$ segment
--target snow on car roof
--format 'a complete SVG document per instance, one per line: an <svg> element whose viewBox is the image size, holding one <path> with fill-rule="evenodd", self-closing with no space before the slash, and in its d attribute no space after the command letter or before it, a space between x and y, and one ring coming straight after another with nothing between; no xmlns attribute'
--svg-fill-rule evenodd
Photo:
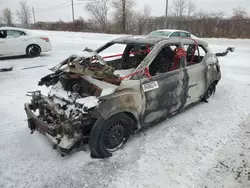
<svg viewBox="0 0 250 188"><path fill-rule="evenodd" d="M150 44L154 45L162 41L166 41L166 43L176 43L180 42L188 44L190 44L194 43L193 39L194 40L199 44L206 45L208 44L206 42L195 38L195 39L186 38L178 37L164 38L166 37L160 37L142 36L127 36L125 37L118 38L112 41L113 43L130 44Z"/></svg>
<svg viewBox="0 0 250 188"><path fill-rule="evenodd" d="M0 30L12 30L25 31L25 32L29 30L21 28L13 27L0 27Z"/></svg>
<svg viewBox="0 0 250 188"><path fill-rule="evenodd" d="M156 31L160 31L173 32L182 32L191 33L189 32L184 30L170 29L163 29L159 30L154 30Z"/></svg>
<svg viewBox="0 0 250 188"><path fill-rule="evenodd" d="M119 38L113 40L112 42L116 43L127 44L131 43L132 44L155 44L163 40L163 38L159 37L155 37L139 36L128 36Z"/></svg>
<svg viewBox="0 0 250 188"><path fill-rule="evenodd" d="M24 32L28 35L43 36L44 36L42 32L40 31L28 29L21 28L15 27L0 27L0 30L11 30L20 31Z"/></svg>

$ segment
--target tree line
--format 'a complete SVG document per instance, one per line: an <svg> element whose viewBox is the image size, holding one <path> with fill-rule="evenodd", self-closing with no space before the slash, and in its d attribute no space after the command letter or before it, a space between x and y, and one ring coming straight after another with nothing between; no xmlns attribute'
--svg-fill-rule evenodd
<svg viewBox="0 0 250 188"><path fill-rule="evenodd" d="M0 24L10 26L15 26L14 21L14 17L16 16L21 24L22 24L27 27L31 22L31 8L28 6L27 1L24 0L19 2L19 8L20 9L16 10L16 14L14 15L13 11L9 8L7 8L3 9L2 14L0 16Z"/></svg>
<svg viewBox="0 0 250 188"><path fill-rule="evenodd" d="M24 26L29 26L35 29L57 30L66 31L76 31L99 32L121 34L119 33L128 34L147 34L151 31L164 28L165 18L164 16L160 16L156 17L151 15L151 10L149 6L144 6L143 10L135 10L136 2L133 0L93 0L86 3L85 10L91 15L91 19L85 19L81 17L73 22L66 22L62 21L52 22L37 22L31 25L31 10L26 1L19 1L20 8L15 12L20 22ZM209 12L202 10L198 10L195 3L195 0L171 0L171 7L169 7L169 13L167 21L167 28L187 30L200 37L215 37L238 38L250 38L250 18L245 9L241 7L237 7L233 9L233 15L229 17L223 11ZM5 25L13 26L13 12L8 8L3 10L0 22L2 21Z"/></svg>

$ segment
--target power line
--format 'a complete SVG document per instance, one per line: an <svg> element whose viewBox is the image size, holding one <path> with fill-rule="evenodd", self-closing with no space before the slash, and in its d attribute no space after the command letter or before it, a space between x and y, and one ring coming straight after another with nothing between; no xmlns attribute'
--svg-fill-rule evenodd
<svg viewBox="0 0 250 188"><path fill-rule="evenodd" d="M73 24L75 20L75 14L74 16L75 12L74 14L75 10L74 12L74 6L77 5L82 5L80 4L74 4L74 0L71 0L72 10L72 14ZM92 0L77 0L80 1L84 1L87 2ZM83 2L82 4L84 4Z"/></svg>
<svg viewBox="0 0 250 188"><path fill-rule="evenodd" d="M51 9L58 8L64 5L65 5L71 1L69 0L66 1L60 4L49 7L45 8L36 8L40 11L42 11Z"/></svg>
<svg viewBox="0 0 250 188"><path fill-rule="evenodd" d="M68 5L62 6L58 8L51 9L40 11L36 11L36 13L44 12L51 11L58 10L63 8L72 6L72 4L70 4ZM82 5L85 3L80 3L82 4L73 4L76 5Z"/></svg>
<svg viewBox="0 0 250 188"><path fill-rule="evenodd" d="M36 13L44 12L56 10L60 9L71 6L72 5L65 5L67 6L62 6L57 8L51 9L46 10L36 11Z"/></svg>

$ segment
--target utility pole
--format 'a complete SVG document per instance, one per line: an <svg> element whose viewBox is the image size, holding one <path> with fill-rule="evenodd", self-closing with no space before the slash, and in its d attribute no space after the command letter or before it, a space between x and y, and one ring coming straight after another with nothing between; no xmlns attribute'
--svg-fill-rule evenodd
<svg viewBox="0 0 250 188"><path fill-rule="evenodd" d="M168 25L168 0L166 0L166 4L165 17L164 24L164 28L167 29Z"/></svg>
<svg viewBox="0 0 250 188"><path fill-rule="evenodd" d="M74 15L74 0L71 0L72 4L72 12L73 24L75 20Z"/></svg>
<svg viewBox="0 0 250 188"><path fill-rule="evenodd" d="M33 16L34 20L34 25L36 23L36 19L35 14L34 7L32 7Z"/></svg>
<svg viewBox="0 0 250 188"><path fill-rule="evenodd" d="M122 0L122 31L125 35L126 31L126 22L127 18L125 17L127 17L126 12L126 0Z"/></svg>

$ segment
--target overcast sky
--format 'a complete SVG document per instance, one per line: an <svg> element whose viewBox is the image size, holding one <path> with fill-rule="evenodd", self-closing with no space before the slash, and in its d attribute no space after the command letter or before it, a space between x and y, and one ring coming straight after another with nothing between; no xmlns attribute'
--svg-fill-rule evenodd
<svg viewBox="0 0 250 188"><path fill-rule="evenodd" d="M28 4L34 7L36 13L36 17L37 21L55 21L60 19L66 21L72 21L71 5L70 7L71 1L72 0L27 0ZM240 6L246 9L250 16L250 0L196 0L197 9L203 9L207 11L213 11L220 10L225 12L230 16L234 7ZM144 5L148 5L152 9L151 14L157 16L164 15L165 9L165 0L136 0L136 10L143 10ZM89 14L85 11L84 6L84 0L74 0L75 4L75 17L77 18L81 16L85 19L90 18ZM15 13L18 8L18 2L21 0L0 0L0 10L7 7L11 9ZM170 7L172 0L169 0ZM51 11L44 11L49 10Z"/></svg>

